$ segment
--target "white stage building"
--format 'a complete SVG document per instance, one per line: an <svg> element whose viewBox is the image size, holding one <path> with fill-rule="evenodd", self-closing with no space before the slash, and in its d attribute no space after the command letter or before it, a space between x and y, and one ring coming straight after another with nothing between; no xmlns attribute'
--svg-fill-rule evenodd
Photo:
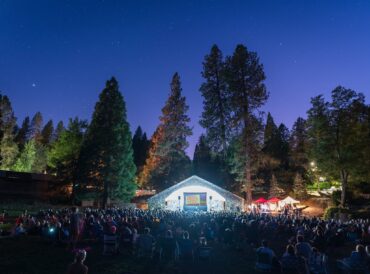
<svg viewBox="0 0 370 274"><path fill-rule="evenodd" d="M194 175L184 180L148 199L148 204L150 209L158 208L175 211L232 211L242 211L244 208L244 199L212 183Z"/></svg>

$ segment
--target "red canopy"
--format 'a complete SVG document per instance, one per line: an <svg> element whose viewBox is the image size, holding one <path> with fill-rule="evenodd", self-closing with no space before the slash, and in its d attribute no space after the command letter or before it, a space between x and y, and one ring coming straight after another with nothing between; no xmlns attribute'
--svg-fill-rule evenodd
<svg viewBox="0 0 370 274"><path fill-rule="evenodd" d="M255 203L266 203L267 201L267 200L263 198L260 198L256 200Z"/></svg>
<svg viewBox="0 0 370 274"><path fill-rule="evenodd" d="M271 198L266 202L271 203L277 203L281 200L279 198L275 197Z"/></svg>

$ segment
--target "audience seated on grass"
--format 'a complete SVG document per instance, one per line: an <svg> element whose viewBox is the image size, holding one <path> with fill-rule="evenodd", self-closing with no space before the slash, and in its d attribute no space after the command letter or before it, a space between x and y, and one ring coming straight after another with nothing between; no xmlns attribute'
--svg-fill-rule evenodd
<svg viewBox="0 0 370 274"><path fill-rule="evenodd" d="M366 219L352 219L347 221L331 220L324 220L314 217L310 218L284 212L276 215L247 212L176 212L157 209L153 210L127 209L114 208L102 209L85 208L80 211L76 208L62 208L60 209L47 209L31 214L25 211L9 225L10 218L5 219L6 224L0 225L0 230L9 231L13 236L26 235L39 237L51 244L65 245L66 249L74 250L76 245L80 246L87 241L97 245L106 255L115 254L120 250L126 257L134 254L150 259L158 259L159 264L173 263L187 265L213 259L219 251L236 256L243 256L247 260L251 260L256 269L269 271L274 274L281 264L283 273L307 273L308 269L314 274L326 274L327 261L336 261L336 250L361 244L351 256L338 262L338 267L332 266L334 273L339 273L339 269L346 271L365 271L369 260L364 250L370 229L370 221ZM275 254L269 251L271 245L276 250L289 242L285 254ZM263 239L269 239L269 244L262 244L254 258L254 248Z"/></svg>
<svg viewBox="0 0 370 274"><path fill-rule="evenodd" d="M345 273L351 272L360 273L369 273L368 262L369 259L364 246L360 244L356 246L356 250L351 253L350 257L345 258L341 260L338 260L338 267Z"/></svg>

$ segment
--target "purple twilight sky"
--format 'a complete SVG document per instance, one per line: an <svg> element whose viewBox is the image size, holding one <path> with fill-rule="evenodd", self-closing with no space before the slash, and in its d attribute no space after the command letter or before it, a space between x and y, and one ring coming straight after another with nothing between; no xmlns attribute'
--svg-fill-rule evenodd
<svg viewBox="0 0 370 274"><path fill-rule="evenodd" d="M230 55L238 43L244 43L250 50L257 51L265 70L270 98L263 110L271 112L277 123L283 122L290 128L298 116L305 117L312 96L322 93L327 97L335 86L342 85L365 94L369 103L370 91L370 1L260 1L198 1L87 1L42 1L0 0L0 90L10 97L19 123L28 115L32 116L36 111L41 111L45 121L49 119L66 121L70 117L78 116L89 120L95 104L106 80L114 75L119 81L121 91L127 103L128 116L132 133L140 124L150 137L158 123L158 117L169 92L169 82L174 72L179 72L182 80L184 94L190 107L189 113L194 135L189 139L190 145L188 152L191 157L197 140L202 131L198 123L202 108L202 99L199 92L203 59L213 44L217 44L225 55Z"/></svg>

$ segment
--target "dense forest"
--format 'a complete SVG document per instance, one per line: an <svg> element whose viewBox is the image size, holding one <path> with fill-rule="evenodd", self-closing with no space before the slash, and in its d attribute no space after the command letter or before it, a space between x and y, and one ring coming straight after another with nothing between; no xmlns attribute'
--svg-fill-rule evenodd
<svg viewBox="0 0 370 274"><path fill-rule="evenodd" d="M187 138L192 134L188 112L189 107L182 92L180 75L175 72L170 82L168 98L164 104L157 128L150 139L139 126L132 136L127 118L125 102L115 78L108 80L98 99L90 122L74 117L65 125L60 121L44 121L42 114L38 112L19 123L12 108L11 99L3 93L0 98L0 166L2 170L55 174L58 179L58 191L62 193L68 188L72 189L68 199L74 202L90 196L100 199L105 204L110 199L131 200L136 188L148 188L160 191L193 174L198 175L240 195L251 201L254 191L264 192L273 197L289 193L303 200L307 195L305 186L327 182L338 182L342 189L339 201L343 207L348 200L348 192L354 189L368 189L370 184L370 107L366 102L363 94L341 86L333 88L329 102L321 94L311 99L311 107L307 111L307 118L298 117L290 130L284 123L276 124L271 114L262 112L262 108L270 96L265 84L266 74L256 52L250 51L243 45L237 45L232 55L224 57L220 49L215 44L203 60L202 82L199 89L203 99L203 111L199 122L205 133L199 137L192 160L185 152L188 146Z"/></svg>

